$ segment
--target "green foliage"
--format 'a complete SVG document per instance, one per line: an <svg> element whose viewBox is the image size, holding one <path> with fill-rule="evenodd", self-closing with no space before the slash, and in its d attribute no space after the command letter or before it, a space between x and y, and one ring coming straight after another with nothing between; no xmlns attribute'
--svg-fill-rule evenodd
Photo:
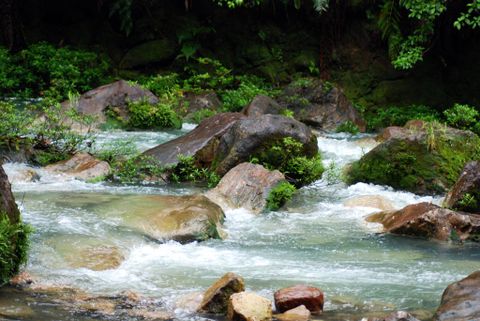
<svg viewBox="0 0 480 321"><path fill-rule="evenodd" d="M347 121L343 123L336 128L336 132L338 133L342 132L349 133L353 135L355 135L359 133L360 131L357 125L355 124L351 121Z"/></svg>
<svg viewBox="0 0 480 321"><path fill-rule="evenodd" d="M216 91L231 87L234 83L234 77L231 70L222 65L218 60L207 58L197 58L193 60L196 63L187 65L185 70L188 77L184 82L183 87L185 91L201 92L207 90L214 90Z"/></svg>
<svg viewBox="0 0 480 321"><path fill-rule="evenodd" d="M177 182L207 182L208 187L212 188L216 186L220 180L220 177L214 172L209 169L200 167L196 162L194 157L188 156L178 155L179 163L174 167L170 177L172 181Z"/></svg>
<svg viewBox="0 0 480 321"><path fill-rule="evenodd" d="M215 115L216 113L216 111L206 108L202 109L201 109L194 112L190 118L194 123L198 124L205 119L206 119Z"/></svg>
<svg viewBox="0 0 480 321"><path fill-rule="evenodd" d="M462 13L454 23L455 28L459 30L466 26L468 26L472 28L476 28L480 27L480 0L471 0L471 2L467 4L467 11Z"/></svg>
<svg viewBox="0 0 480 321"><path fill-rule="evenodd" d="M162 179L166 170L165 168L159 165L157 160L152 157L143 155L140 155L118 161L113 164L114 165L112 177L113 179L122 183L131 184L141 183L147 180L155 180L159 178Z"/></svg>
<svg viewBox="0 0 480 321"><path fill-rule="evenodd" d="M223 101L225 111L239 111L253 100L254 97L261 94L270 96L273 94L271 90L265 83L262 79L252 76L244 76L242 77L236 77L239 84L236 89L229 89L224 91L220 93L221 100Z"/></svg>
<svg viewBox="0 0 480 321"><path fill-rule="evenodd" d="M175 73L169 73L171 74L160 75L156 75L152 77L146 79L141 85L153 92L155 95L161 99L174 100L181 96L181 81L179 75Z"/></svg>
<svg viewBox="0 0 480 321"><path fill-rule="evenodd" d="M274 211L280 208L288 201L292 198L296 191L296 187L288 182L281 182L271 190L267 198L266 203L266 208L269 210Z"/></svg>
<svg viewBox="0 0 480 321"><path fill-rule="evenodd" d="M412 105L407 107L402 107L392 106L378 109L373 112L367 113L365 116L369 130L374 130L391 126L403 126L408 120L417 119L428 121L438 120L440 117L436 111L424 105Z"/></svg>
<svg viewBox="0 0 480 321"><path fill-rule="evenodd" d="M294 118L294 112L291 110L287 108L286 108L282 110L281 110L280 114L286 117L293 118Z"/></svg>
<svg viewBox="0 0 480 321"><path fill-rule="evenodd" d="M479 127L478 125L480 121L480 113L473 107L468 105L460 104L456 104L452 107L444 111L444 115L446 120L447 125L460 129L465 130L470 130L480 135Z"/></svg>
<svg viewBox="0 0 480 321"><path fill-rule="evenodd" d="M309 184L320 178L324 170L321 159L320 154L310 158L304 156L304 149L303 144L290 137L288 137L252 156L251 161L253 163L258 163L270 170L277 169L283 173L287 179L291 181L298 187Z"/></svg>
<svg viewBox="0 0 480 321"><path fill-rule="evenodd" d="M342 169L335 161L331 161L325 169L322 178L326 181L328 185L331 185L336 184L344 180Z"/></svg>
<svg viewBox="0 0 480 321"><path fill-rule="evenodd" d="M18 272L20 266L26 263L28 257L29 241L29 235L31 234L32 230L30 226L23 223L11 224L5 213L0 213L0 285L7 283L12 276Z"/></svg>
<svg viewBox="0 0 480 321"><path fill-rule="evenodd" d="M108 162L109 164L113 164L124 161L126 159L133 157L138 154L138 151L134 144L133 139L128 139L126 140L117 140L103 145L93 152L96 158Z"/></svg>
<svg viewBox="0 0 480 321"><path fill-rule="evenodd" d="M16 54L10 54L5 50L0 48L0 94L7 95L40 96L46 96L61 100L67 98L69 92L81 92L86 91L101 83L102 79L104 79L109 68L109 64L95 53L67 48L57 48L47 43L43 42L35 44Z"/></svg>
<svg viewBox="0 0 480 321"><path fill-rule="evenodd" d="M187 62L196 55L201 47L201 37L215 32L215 30L211 27L198 24L192 22L190 19L187 24L182 24L181 28L177 32L177 36L178 42L181 46L180 53L177 57L177 59L184 58Z"/></svg>
<svg viewBox="0 0 480 321"><path fill-rule="evenodd" d="M182 122L178 115L172 109L169 104L161 103L154 105L146 101L129 102L128 104L129 118L127 124L128 128L141 129L148 129L181 128Z"/></svg>
<svg viewBox="0 0 480 321"><path fill-rule="evenodd" d="M461 211L471 212L478 211L479 208L480 210L480 199L478 193L473 194L469 193L465 193L460 201L458 201L455 205L455 209Z"/></svg>

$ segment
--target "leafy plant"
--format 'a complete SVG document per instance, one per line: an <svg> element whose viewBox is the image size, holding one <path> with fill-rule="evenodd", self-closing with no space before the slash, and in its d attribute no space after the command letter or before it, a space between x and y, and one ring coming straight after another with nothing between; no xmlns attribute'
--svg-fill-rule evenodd
<svg viewBox="0 0 480 321"><path fill-rule="evenodd" d="M5 213L0 213L0 285L7 283L12 276L18 272L20 266L26 263L28 257L29 241L29 236L32 231L31 227L27 224L21 223L11 224L11 223Z"/></svg>
<svg viewBox="0 0 480 321"><path fill-rule="evenodd" d="M359 133L360 132L358 126L351 121L350 120L343 123L336 128L336 132L338 133L342 132L349 133L353 135L355 135Z"/></svg>
<svg viewBox="0 0 480 321"><path fill-rule="evenodd" d="M130 157L120 162L116 162L113 171L112 178L122 183L141 183L145 181L145 180L163 178L166 168L160 166L157 160L150 156L140 155L138 156Z"/></svg>
<svg viewBox="0 0 480 321"><path fill-rule="evenodd" d="M446 123L450 126L461 129L466 130L471 130L480 134L477 127L480 120L480 113L473 107L468 105L462 104L455 104L454 106L444 111L444 115L446 119Z"/></svg>
<svg viewBox="0 0 480 321"><path fill-rule="evenodd" d="M224 109L227 111L240 111L241 109L252 101L254 97L261 94L270 96L273 94L271 90L265 83L262 79L252 76L245 76L241 77L237 77L237 81L239 82L239 86L235 89L229 89L224 91L220 93L221 100L223 101Z"/></svg>
<svg viewBox="0 0 480 321"><path fill-rule="evenodd" d="M274 211L280 208L288 201L292 198L296 191L296 187L288 182L281 182L271 190L267 198L266 203L266 209Z"/></svg>
<svg viewBox="0 0 480 321"><path fill-rule="evenodd" d="M129 102L128 104L129 118L127 124L129 128L141 129L164 128L181 128L182 124L180 117L173 111L170 105L164 103L160 103L153 105L146 101Z"/></svg>
<svg viewBox="0 0 480 321"><path fill-rule="evenodd" d="M477 197L474 195L469 193L465 193L462 198L455 207L457 210L461 210L466 211L475 210L479 207L480 203L480 200L477 200Z"/></svg>
<svg viewBox="0 0 480 321"><path fill-rule="evenodd" d="M173 169L171 173L171 177L172 181L177 182L207 182L208 187L215 187L218 183L220 181L220 177L214 172L209 169L198 166L194 157L190 156L178 155L179 162Z"/></svg>
<svg viewBox="0 0 480 321"><path fill-rule="evenodd" d="M393 106L381 108L366 114L365 116L369 130L373 130L383 128L390 126L403 126L408 120L417 119L428 121L432 121L439 120L440 117L437 112L429 107L422 105L412 105L407 107L401 107Z"/></svg>

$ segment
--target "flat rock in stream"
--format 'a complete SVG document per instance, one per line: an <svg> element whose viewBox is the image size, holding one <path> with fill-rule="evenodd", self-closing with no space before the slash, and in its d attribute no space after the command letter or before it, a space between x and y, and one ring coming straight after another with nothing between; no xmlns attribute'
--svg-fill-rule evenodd
<svg viewBox="0 0 480 321"><path fill-rule="evenodd" d="M380 212L367 217L367 221L372 222L381 223L384 227L384 232L442 240L442 241L453 240L477 240L480 233L480 215L458 212L443 208L433 204L424 202L407 206L401 210L395 211Z"/></svg>
<svg viewBox="0 0 480 321"><path fill-rule="evenodd" d="M74 156L67 160L58 162L54 164L49 165L44 168L46 171L58 174L63 174L71 176L81 180L90 180L108 175L110 171L110 166L107 162L97 159L91 155L87 153L78 153L74 155Z"/></svg>

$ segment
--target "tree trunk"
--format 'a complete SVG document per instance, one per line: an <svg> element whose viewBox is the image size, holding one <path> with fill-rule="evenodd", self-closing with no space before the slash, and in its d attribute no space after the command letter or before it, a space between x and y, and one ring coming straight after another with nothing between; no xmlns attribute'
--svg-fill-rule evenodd
<svg viewBox="0 0 480 321"><path fill-rule="evenodd" d="M9 219L10 223L13 224L19 223L20 219L20 213L15 201L8 178L0 162L0 218L6 214Z"/></svg>
<svg viewBox="0 0 480 321"><path fill-rule="evenodd" d="M17 4L18 0L0 0L0 29L2 36L4 45L11 51L18 51L25 47L25 43L20 21L18 13L18 8Z"/></svg>

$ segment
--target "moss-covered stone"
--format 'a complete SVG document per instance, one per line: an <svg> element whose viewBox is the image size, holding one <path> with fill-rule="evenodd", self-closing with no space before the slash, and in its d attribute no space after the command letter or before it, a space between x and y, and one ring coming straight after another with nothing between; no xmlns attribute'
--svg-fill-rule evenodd
<svg viewBox="0 0 480 321"><path fill-rule="evenodd" d="M391 186L397 189L401 189L420 194L432 194L443 193L454 184L466 162L480 158L480 138L471 132L457 130L434 123L423 123L422 127L409 127L402 133L391 137L368 153L351 166L348 175L350 183L361 182L366 182Z"/></svg>

